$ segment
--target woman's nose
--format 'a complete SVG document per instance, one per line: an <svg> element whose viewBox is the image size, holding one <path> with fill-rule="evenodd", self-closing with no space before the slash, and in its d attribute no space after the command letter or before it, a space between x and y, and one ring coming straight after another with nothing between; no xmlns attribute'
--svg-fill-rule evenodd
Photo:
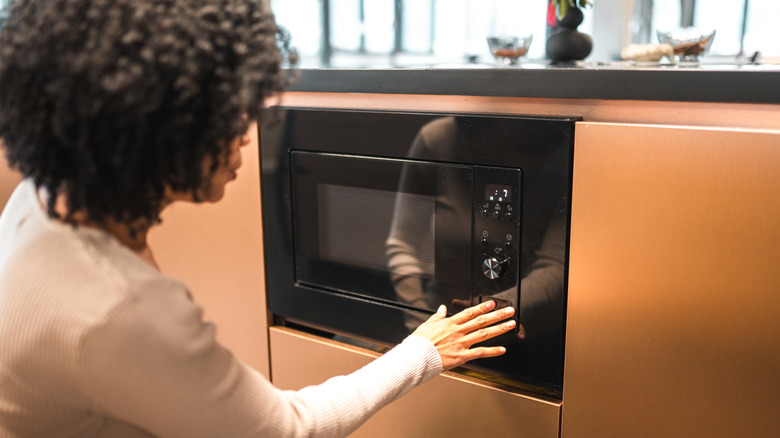
<svg viewBox="0 0 780 438"><path fill-rule="evenodd" d="M251 137L249 131L246 131L240 138L239 145L240 147L244 147L250 144L251 142Z"/></svg>

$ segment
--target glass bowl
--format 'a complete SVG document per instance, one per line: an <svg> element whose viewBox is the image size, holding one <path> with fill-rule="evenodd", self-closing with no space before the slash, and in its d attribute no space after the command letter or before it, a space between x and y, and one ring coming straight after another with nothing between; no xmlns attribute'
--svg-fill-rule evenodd
<svg viewBox="0 0 780 438"><path fill-rule="evenodd" d="M506 65L513 65L517 64L520 58L526 55L533 39L533 35L515 36L517 35L495 35L487 37L487 42L490 50L497 61Z"/></svg>
<svg viewBox="0 0 780 438"><path fill-rule="evenodd" d="M701 58L709 49L713 41L715 34L715 30L709 31L704 31L691 27L686 27L667 32L657 31L658 40L662 43L666 43L672 46L673 53L671 60L675 62L698 62Z"/></svg>

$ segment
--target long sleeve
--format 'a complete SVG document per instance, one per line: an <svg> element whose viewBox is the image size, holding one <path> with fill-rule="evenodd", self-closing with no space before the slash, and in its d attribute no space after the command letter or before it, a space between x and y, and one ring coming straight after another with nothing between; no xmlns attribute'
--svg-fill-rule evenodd
<svg viewBox="0 0 780 438"><path fill-rule="evenodd" d="M215 341L213 325L201 321L201 308L191 303L183 291L160 290L123 303L107 317L106 321L86 337L83 344L84 377L94 409L109 417L122 419L158 436L205 437L221 436L240 437L280 436L301 437L336 437L348 435L380 408L441 372L440 358L432 344L424 338L412 335L400 345L375 361L352 374L333 378L322 384L297 391L281 391L256 372L237 360Z"/></svg>
<svg viewBox="0 0 780 438"><path fill-rule="evenodd" d="M299 413L308 412L306 416L317 423L310 429L323 431L323 436L346 436L382 407L406 394L414 387L427 381L441 372L441 360L436 350L428 340L412 334L401 344L383 356L350 375L335 377L320 385L308 387L300 391L287 393ZM419 357L424 357L425 361L420 361ZM342 409L351 406L350 410Z"/></svg>

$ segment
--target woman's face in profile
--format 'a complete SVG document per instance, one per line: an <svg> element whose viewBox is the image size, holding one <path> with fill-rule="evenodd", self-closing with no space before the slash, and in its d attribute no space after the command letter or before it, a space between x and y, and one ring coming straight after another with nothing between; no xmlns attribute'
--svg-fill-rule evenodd
<svg viewBox="0 0 780 438"><path fill-rule="evenodd" d="M216 202L220 200L224 197L226 185L231 181L237 178L237 172L242 163L240 149L250 144L251 140L249 133L253 123L244 134L235 137L226 143L226 149L215 169L212 171L213 158L210 154L204 158L201 165L201 169L203 176L203 183L201 187L192 192L178 192L168 189L167 194L168 202L181 201L188 201L192 202L196 199L200 202Z"/></svg>
<svg viewBox="0 0 780 438"><path fill-rule="evenodd" d="M197 198L200 202L216 202L222 199L225 195L225 186L238 177L238 168L241 167L241 148L247 146L251 141L249 134L249 129L245 133L234 138L227 143L227 149L221 158L219 163L212 173L212 163L215 161L211 155L207 155L203 160L201 167L203 174L203 184L197 191L197 197L193 193L169 192L169 199L173 201L192 201Z"/></svg>
<svg viewBox="0 0 780 438"><path fill-rule="evenodd" d="M216 202L220 200L224 197L225 187L229 182L237 178L237 172L242 163L240 149L248 145L251 141L248 131L242 135L235 137L228 143L226 153L213 173L211 173L213 158L209 155L204 159L202 167L205 178L205 186L198 190L198 198L204 202Z"/></svg>

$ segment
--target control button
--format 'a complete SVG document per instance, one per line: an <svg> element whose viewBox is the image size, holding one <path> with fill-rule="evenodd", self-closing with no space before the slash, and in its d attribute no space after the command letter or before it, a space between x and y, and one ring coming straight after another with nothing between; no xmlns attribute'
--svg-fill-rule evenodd
<svg viewBox="0 0 780 438"><path fill-rule="evenodd" d="M502 256L494 256L496 257L491 257L484 260L482 266L482 271L485 276L489 279L494 280L500 278L505 272L505 264L507 263L507 259Z"/></svg>
<svg viewBox="0 0 780 438"><path fill-rule="evenodd" d="M493 211L491 215L492 218L494 219L498 219L500 216L500 211Z"/></svg>
<svg viewBox="0 0 780 438"><path fill-rule="evenodd" d="M503 218L506 221L511 221L515 218L514 217L513 213L509 212L505 212L507 213L504 213Z"/></svg>

